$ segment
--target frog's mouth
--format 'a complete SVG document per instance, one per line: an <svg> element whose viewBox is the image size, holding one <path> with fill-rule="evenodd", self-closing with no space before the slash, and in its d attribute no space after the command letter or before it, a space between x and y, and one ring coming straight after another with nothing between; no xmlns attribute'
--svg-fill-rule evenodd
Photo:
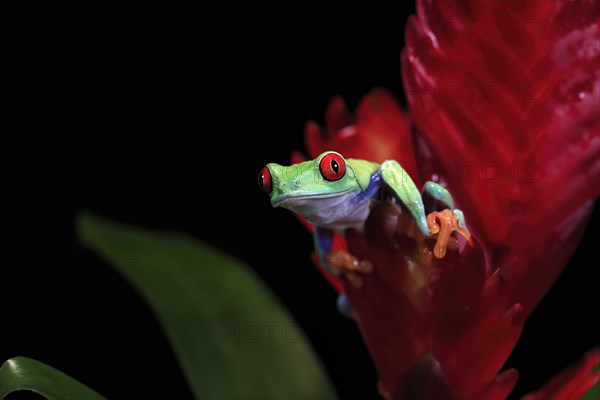
<svg viewBox="0 0 600 400"><path fill-rule="evenodd" d="M339 224L353 223L359 220L362 221L367 217L362 215L364 210L364 205L368 206L368 202L363 202L363 206L358 206L354 203L357 198L357 191L353 189L349 189L335 193L295 196L287 196L273 203L273 207L281 207L292 211L306 218L310 223L321 226L332 226Z"/></svg>
<svg viewBox="0 0 600 400"><path fill-rule="evenodd" d="M309 195L297 196L290 195L271 203L273 207L284 207L289 204L310 202L312 200L318 200L344 196L354 189L348 189L343 191L335 193L323 194L313 194Z"/></svg>

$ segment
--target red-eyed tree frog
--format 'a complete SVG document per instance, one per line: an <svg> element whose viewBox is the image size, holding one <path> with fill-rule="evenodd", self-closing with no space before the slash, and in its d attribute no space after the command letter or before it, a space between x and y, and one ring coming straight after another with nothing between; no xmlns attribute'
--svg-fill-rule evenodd
<svg viewBox="0 0 600 400"><path fill-rule="evenodd" d="M327 271L336 275L340 273L340 269L331 267L327 257L332 247L334 232L342 234L348 229L355 229L362 232L373 202L383 198L383 193L390 195L413 219L420 234L426 237L433 235L425 211L423 200L426 196L440 207L454 214L456 220L463 232L467 232L462 211L454 208L454 202L449 192L443 187L432 181L426 182L420 192L408 174L397 161L387 160L380 164L358 159L345 159L338 152L328 151L311 160L289 166L283 166L273 163L268 164L259 172L258 183L261 189L270 195L272 206L286 208L302 216L314 225L314 246L320 262ZM341 296L337 304L347 300Z"/></svg>

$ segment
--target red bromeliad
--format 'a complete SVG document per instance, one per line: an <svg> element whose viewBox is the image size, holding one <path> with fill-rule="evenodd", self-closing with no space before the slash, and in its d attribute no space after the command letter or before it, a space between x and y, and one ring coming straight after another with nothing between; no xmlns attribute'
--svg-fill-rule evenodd
<svg viewBox="0 0 600 400"><path fill-rule="evenodd" d="M372 210L362 235L349 230L345 239L336 236L333 249L347 249L351 254L374 265L372 273L363 274L360 286L350 282L347 275L337 277L324 273L338 292L345 291L380 376L380 391L385 398L506 398L519 378L516 369L499 372L519 338L524 321L552 285L576 247L599 192L600 164L600 71L597 60L600 53L600 9L593 0L518 2L486 1L477 2L417 0L417 16L409 18L402 60L402 75L410 107L410 116L404 113L389 94L378 88L364 98L352 117L340 97L333 98L326 112L325 132L313 121L306 123L306 149L312 158L329 149L349 157L381 162L389 158L400 162L418 186L429 179L447 186L466 216L473 237L468 242L453 234L455 246L442 258L432 257L434 242L415 233L414 223L394 205L384 203ZM578 398L599 379L599 374L591 372L600 359L599 352L593 352L526 399ZM440 213L435 220L443 230L444 218ZM291 161L298 162L303 156L294 154ZM492 18L482 10L496 10Z"/></svg>

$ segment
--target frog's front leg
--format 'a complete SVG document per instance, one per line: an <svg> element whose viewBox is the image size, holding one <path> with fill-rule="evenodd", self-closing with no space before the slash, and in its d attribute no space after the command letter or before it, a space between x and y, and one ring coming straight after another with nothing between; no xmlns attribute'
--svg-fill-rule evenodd
<svg viewBox="0 0 600 400"><path fill-rule="evenodd" d="M421 194L407 172L401 167L399 163L394 160L387 160L382 163L379 171L382 179L385 186L390 189L398 201L407 208L411 216L415 222L418 229L423 236L430 236L431 234L428 225L423 202Z"/></svg>
<svg viewBox="0 0 600 400"><path fill-rule="evenodd" d="M466 225L463 212L460 210L454 208L454 202L452 197L448 190L437 183L429 181L424 184L422 190L422 194L421 194L425 204L431 204L427 207L431 210L440 211L446 209L452 210L457 219L459 226L466 229Z"/></svg>
<svg viewBox="0 0 600 400"><path fill-rule="evenodd" d="M451 195L447 189L435 182L431 181L427 181L423 186L421 193L424 202L430 210L435 208L444 209L454 209L454 203Z"/></svg>
<svg viewBox="0 0 600 400"><path fill-rule="evenodd" d="M466 227L462 211L454 208L454 203L449 191L435 182L427 181L423 187L422 192L422 196L427 207L434 212L427 214L427 220L431 233L438 236L437 238L433 253L438 258L444 258L447 248L457 248L457 242L451 239L452 232L456 231L468 240L470 240L470 234Z"/></svg>

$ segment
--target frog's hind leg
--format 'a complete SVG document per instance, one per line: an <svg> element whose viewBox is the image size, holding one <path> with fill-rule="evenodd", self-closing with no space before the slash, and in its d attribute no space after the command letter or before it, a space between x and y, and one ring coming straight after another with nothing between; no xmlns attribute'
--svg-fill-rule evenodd
<svg viewBox="0 0 600 400"><path fill-rule="evenodd" d="M340 313L348 318L353 319L354 321L355 317L349 299L346 293L342 293L338 295L338 296L336 304L337 308Z"/></svg>
<svg viewBox="0 0 600 400"><path fill-rule="evenodd" d="M314 246L316 253L318 259L320 263L327 272L333 275L339 275L339 270L331 267L326 259L326 255L332 250L334 232L332 230L315 226L313 234L314 242Z"/></svg>
<svg viewBox="0 0 600 400"><path fill-rule="evenodd" d="M368 261L361 261L356 257L344 250L339 250L333 251L333 240L334 232L329 229L315 226L314 235L314 241L315 249L319 262L327 272L333 275L344 275L352 287L359 288L363 286L363 280L360 274L371 273L374 266ZM342 293L338 298L337 303L337 308L341 313L349 318L354 319L351 305L346 294Z"/></svg>
<svg viewBox="0 0 600 400"><path fill-rule="evenodd" d="M356 257L344 250L339 250L337 251L328 253L326 257L326 261L331 268L335 270L340 271L350 285L355 289L360 289L363 285L363 274L371 273L373 269L372 263L368 261L361 261ZM354 319L354 315L350 301L345 293L341 293L338 297L337 302L337 308L339 312L349 318Z"/></svg>

